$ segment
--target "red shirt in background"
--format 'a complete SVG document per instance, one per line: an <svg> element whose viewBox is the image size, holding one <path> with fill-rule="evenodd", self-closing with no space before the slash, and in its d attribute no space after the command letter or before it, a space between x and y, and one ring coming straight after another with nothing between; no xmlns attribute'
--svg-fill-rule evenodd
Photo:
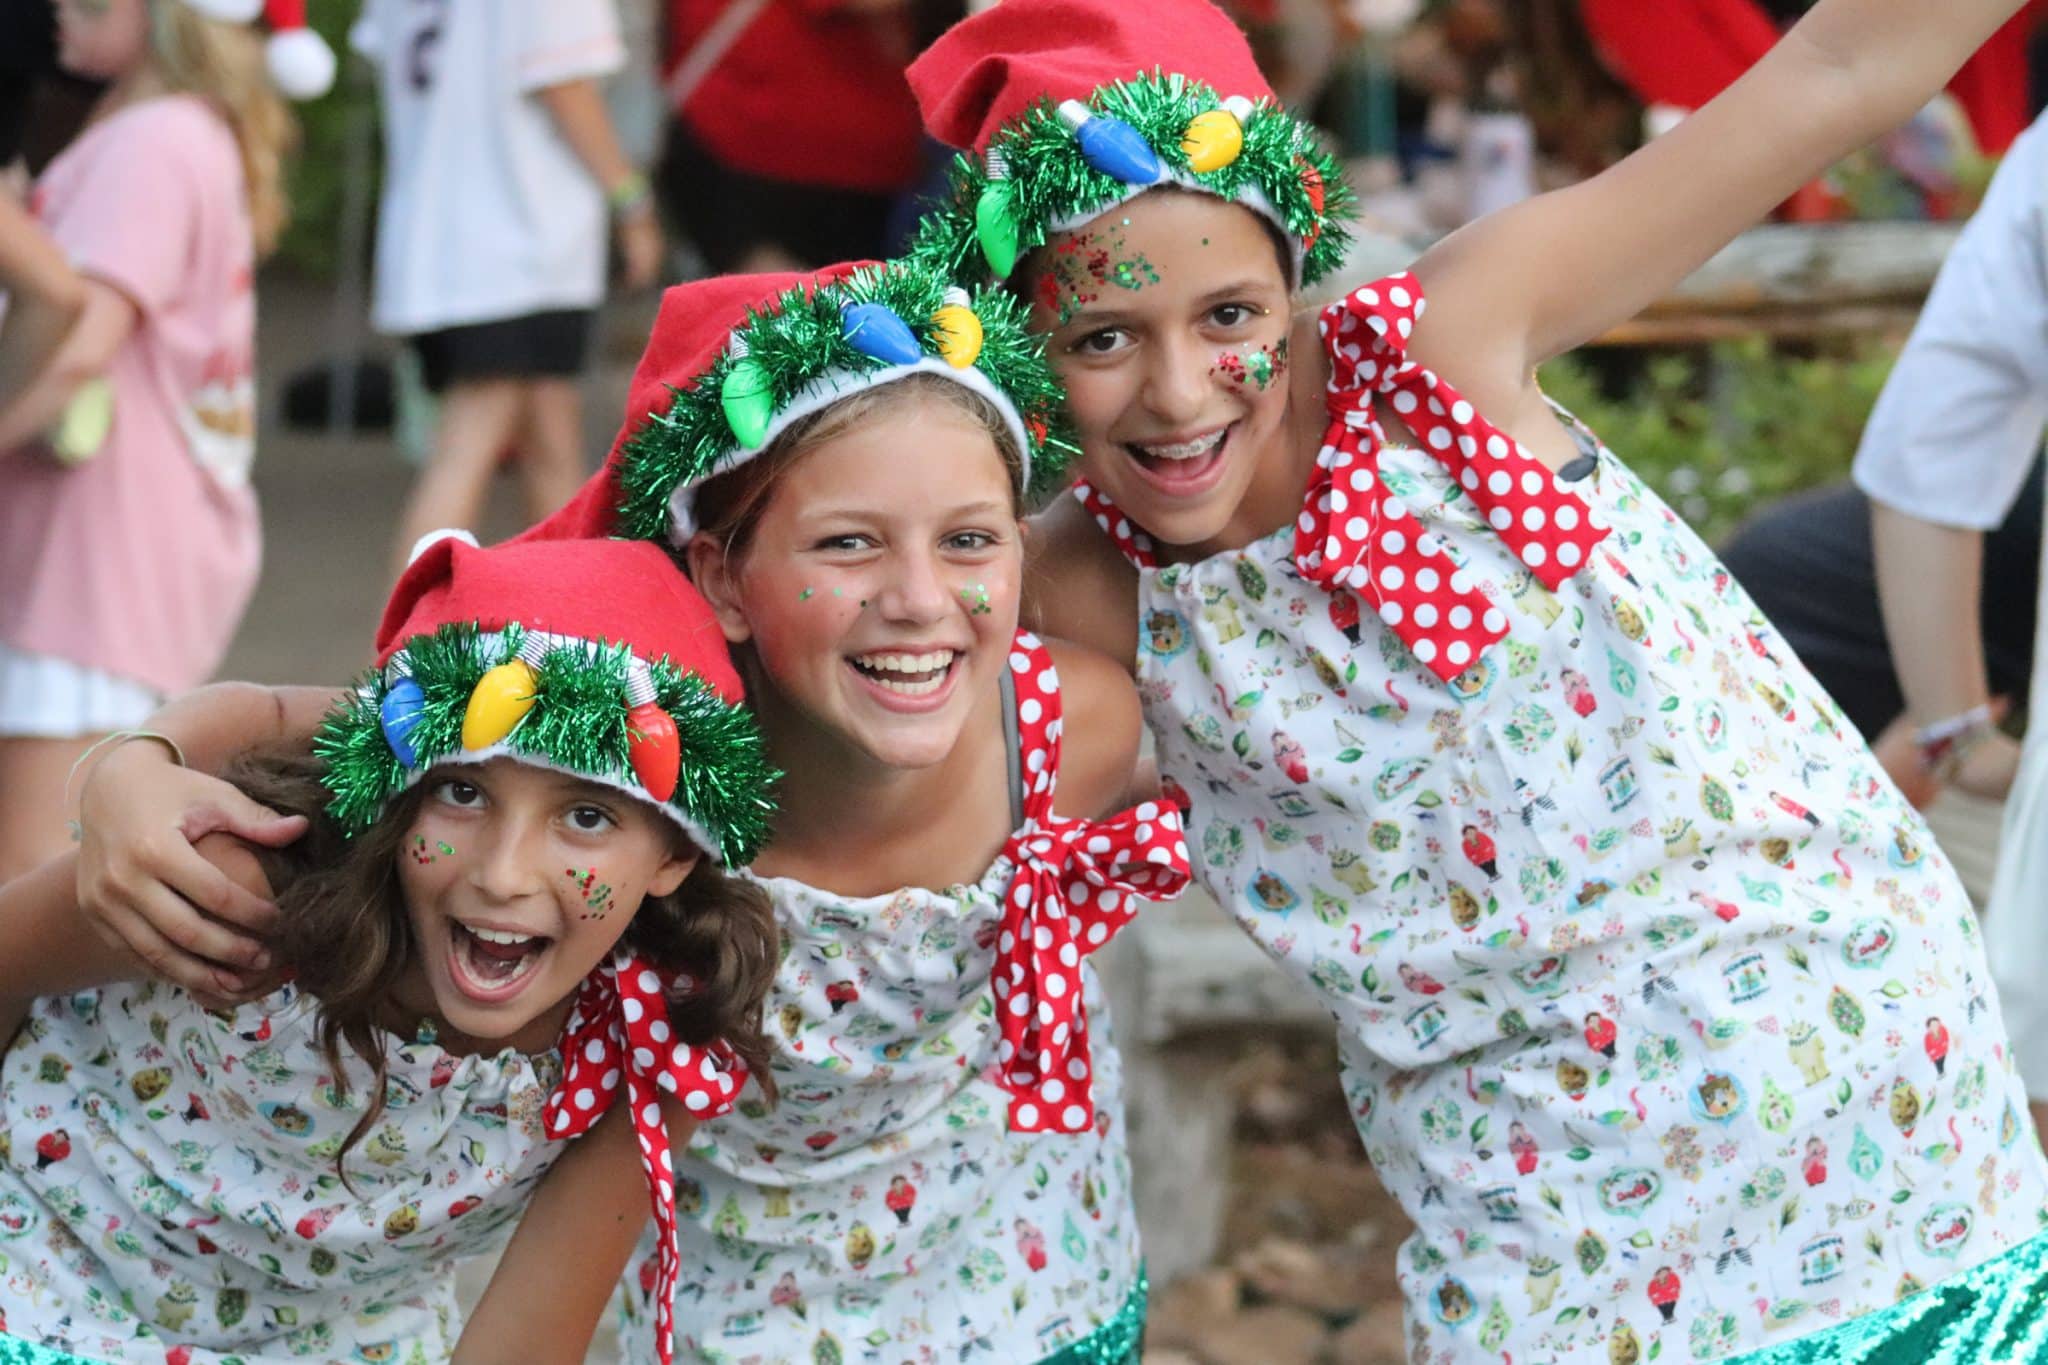
<svg viewBox="0 0 2048 1365"><path fill-rule="evenodd" d="M729 169L777 181L875 193L891 193L909 187L919 174L920 120L902 72L911 54L907 14L858 14L836 0L768 0L688 97L678 113L691 134ZM728 7L744 0L669 0L670 40L668 67L671 72Z"/></svg>
<svg viewBox="0 0 2048 1365"><path fill-rule="evenodd" d="M1581 0L1583 20L1607 66L1644 101L1695 109L1716 95L1766 52L1781 36L1777 24L1752 0ZM1964 65L1949 87L1968 115L1981 148L1991 155L2001 155L2031 120L2026 43L2048 0L2031 0Z"/></svg>

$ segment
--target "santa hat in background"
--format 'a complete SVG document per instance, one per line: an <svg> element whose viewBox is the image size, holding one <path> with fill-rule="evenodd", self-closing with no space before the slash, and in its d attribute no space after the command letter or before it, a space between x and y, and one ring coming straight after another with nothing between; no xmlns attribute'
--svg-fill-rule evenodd
<svg viewBox="0 0 2048 1365"><path fill-rule="evenodd" d="M1005 0L947 29L905 72L930 134L965 153L956 160L947 204L926 217L910 254L958 271L979 267L998 280L1007 277L1020 256L1055 232L1074 230L1156 185L1174 184L1242 204L1281 229L1292 249L1297 283L1311 283L1343 261L1351 198L1337 162L1306 124L1281 106L1258 68L1243 33L1210 0Z"/></svg>
<svg viewBox="0 0 2048 1365"><path fill-rule="evenodd" d="M317 99L332 88L336 73L336 57L324 39L306 24L306 0L182 0L188 7L205 16L228 23L253 24L261 17L270 32L266 47L266 62L272 81L283 94L296 101Z"/></svg>
<svg viewBox="0 0 2048 1365"><path fill-rule="evenodd" d="M627 417L605 466L566 507L518 539L618 536L686 543L697 527L693 500L700 485L755 458L795 421L857 393L919 374L968 387L994 405L1023 453L1023 498L1033 502L1061 488L1073 446L1061 433L1061 392L1039 339L1028 332L1025 304L997 285L960 289L943 270L920 263L894 262L833 264L813 274L730 275L669 288L629 390Z"/></svg>
<svg viewBox="0 0 2048 1365"><path fill-rule="evenodd" d="M651 804L683 829L707 854L731 866L749 862L765 835L773 773L722 632L708 604L656 544L618 540L527 541L480 549L462 532L425 541L393 590L377 634L377 666L329 716L315 741L333 816L352 834L370 826L393 799L438 764L482 763L501 756L583 777Z"/></svg>

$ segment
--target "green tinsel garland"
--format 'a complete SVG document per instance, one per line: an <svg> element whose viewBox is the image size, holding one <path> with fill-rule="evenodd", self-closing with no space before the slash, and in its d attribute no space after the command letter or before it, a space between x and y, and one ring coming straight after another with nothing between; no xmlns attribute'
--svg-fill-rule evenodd
<svg viewBox="0 0 2048 1365"><path fill-rule="evenodd" d="M676 723L681 749L681 775L671 803L694 825L719 841L718 855L727 866L745 865L765 840L773 807L766 794L779 775L767 762L762 736L749 710L728 703L700 677L679 671L664 658L649 662L658 704ZM533 707L503 741L514 752L580 773L639 786L630 764L625 688L631 663L626 646L559 646L548 651L536 669L538 684ZM327 764L323 782L333 795L328 810L351 835L368 827L406 786L409 773L388 745L379 715L388 684L382 670L370 670L327 718L314 741L315 754ZM515 656L525 633L515 622L501 631L481 632L472 624L455 623L409 641L404 652L425 704L409 737L421 770L460 752L464 714L477 683L490 668Z"/></svg>
<svg viewBox="0 0 2048 1365"><path fill-rule="evenodd" d="M862 270L807 294L800 288L785 292L768 312L752 312L741 331L751 360L767 372L777 411L811 382L830 371L873 372L886 364L857 350L843 337L841 309L848 305L872 302L886 305L913 330L928 355L938 356L932 319L952 281L947 272L924 264L894 262ZM669 528L669 498L676 488L700 482L730 466L740 451L720 402L721 385L736 361L725 351L690 388L674 388L669 410L652 414L622 449L619 536L663 540ZM1075 445L1063 432L1063 392L1044 357L1042 340L1027 331L1025 306L1007 292L991 285L967 292L984 334L975 367L1017 407L1031 441L1029 502L1058 492Z"/></svg>
<svg viewBox="0 0 2048 1365"><path fill-rule="evenodd" d="M1320 235L1305 252L1301 284L1311 284L1343 263L1352 237L1346 225L1355 201L1338 159L1322 147L1306 124L1273 102L1259 103L1243 123L1243 150L1230 164L1205 174L1191 171L1181 139L1195 116L1223 107L1221 97L1208 85L1178 74L1157 71L1099 87L1087 103L1092 112L1123 120L1143 137L1167 169L1230 201L1249 185L1258 186L1297 240L1306 240L1319 220L1301 176L1301 163L1311 166L1321 178L1324 196ZM1003 127L990 144L1007 162L1011 214L1018 225L1021 250L1044 244L1054 221L1124 198L1131 187L1087 165L1074 135L1058 118L1056 103L1048 97ZM991 179L983 156L963 152L953 161L947 202L926 216L907 256L963 278L982 279L989 273L976 236L976 208Z"/></svg>

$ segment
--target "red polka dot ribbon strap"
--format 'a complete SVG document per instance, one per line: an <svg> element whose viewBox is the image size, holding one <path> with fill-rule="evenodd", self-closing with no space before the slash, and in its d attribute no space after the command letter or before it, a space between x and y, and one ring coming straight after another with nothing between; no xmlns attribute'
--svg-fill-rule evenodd
<svg viewBox="0 0 2048 1365"><path fill-rule="evenodd" d="M1140 569L1158 568L1152 540L1149 535L1135 526L1116 507L1110 498L1096 489L1084 479L1077 479L1071 487L1071 492L1132 565Z"/></svg>
<svg viewBox="0 0 2048 1365"><path fill-rule="evenodd" d="M1450 385L1405 356L1407 339L1425 304L1414 276L1402 273L1378 281L1323 309L1318 325L1333 367L1326 400L1332 417L1296 529L1295 560L1304 576L1336 592L1347 587L1373 608L1427 668L1449 682L1507 632L1505 616L1380 480L1376 465L1386 438L1375 412L1375 400L1383 397L1429 453L1449 470L1504 542L1536 578L1554 591L1609 531L1603 520L1524 448L1486 421Z"/></svg>
<svg viewBox="0 0 2048 1365"><path fill-rule="evenodd" d="M1146 802L1102 822L1067 818L1052 813L1062 729L1057 675L1045 646L1028 633L1019 632L1011 656L1023 774L1025 820L1003 850L1017 868L1006 896L993 975L1000 1034L999 1081L1012 1096L1008 1119L1012 1131L1083 1132L1094 1124L1092 1067L1081 997L1080 959L1105 943L1136 914L1136 898L1170 899L1186 887L1191 872L1179 812L1164 802Z"/></svg>
<svg viewBox="0 0 2048 1365"><path fill-rule="evenodd" d="M747 1076L743 1063L721 1042L703 1048L672 1039L665 998L672 982L622 950L586 977L560 1043L565 1073L545 1105L544 1120L549 1138L565 1139L585 1134L616 1099L623 1078L660 1238L657 1330L660 1361L669 1365L673 1347L672 1308L679 1268L671 1148L658 1093L666 1092L698 1119L729 1113Z"/></svg>

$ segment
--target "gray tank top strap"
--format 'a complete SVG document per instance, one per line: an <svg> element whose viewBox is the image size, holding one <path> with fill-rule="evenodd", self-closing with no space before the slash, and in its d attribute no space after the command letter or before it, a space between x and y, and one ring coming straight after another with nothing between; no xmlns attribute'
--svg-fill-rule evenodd
<svg viewBox="0 0 2048 1365"><path fill-rule="evenodd" d="M1020 828L1025 820L1023 797L1023 776L1016 702L1012 670L1006 666L1001 670L1000 683L1012 828Z"/></svg>

